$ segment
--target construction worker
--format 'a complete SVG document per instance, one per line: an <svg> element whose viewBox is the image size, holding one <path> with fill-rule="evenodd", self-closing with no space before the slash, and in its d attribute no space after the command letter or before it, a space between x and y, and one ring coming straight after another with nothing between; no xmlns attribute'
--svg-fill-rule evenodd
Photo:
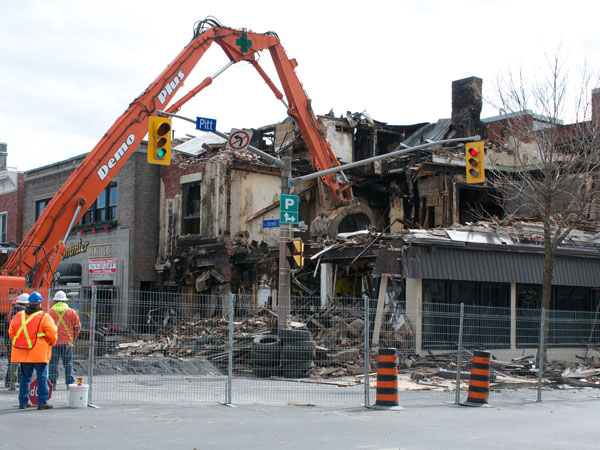
<svg viewBox="0 0 600 450"><path fill-rule="evenodd" d="M21 373L19 392L19 408L24 409L32 405L29 401L30 381L35 368L38 385L38 410L50 409L54 406L47 401L49 396L48 379L48 364L51 358L52 348L57 342L57 327L52 318L41 309L42 295L38 292L33 292L29 297L29 301L25 310L20 312L12 319L9 329L9 335L12 340L12 348L11 363L19 362Z"/></svg>
<svg viewBox="0 0 600 450"><path fill-rule="evenodd" d="M51 308L50 313L56 324L58 329L57 345L53 349L50 363L49 378L51 383L55 386L58 378L58 369L59 359L62 358L65 375L65 380L67 387L75 382L73 367L73 352L74 342L77 338L81 330L81 325L79 316L75 310L69 307L67 303L68 299L64 291L57 291L52 299L56 302Z"/></svg>
<svg viewBox="0 0 600 450"><path fill-rule="evenodd" d="M14 391L19 378L19 363L10 363L12 345L9 337L8 339L8 362L5 385L8 389ZM28 300L29 294L23 293L14 298L12 304L13 305L12 310L8 318L8 323L10 324L12 318L21 311L25 310Z"/></svg>

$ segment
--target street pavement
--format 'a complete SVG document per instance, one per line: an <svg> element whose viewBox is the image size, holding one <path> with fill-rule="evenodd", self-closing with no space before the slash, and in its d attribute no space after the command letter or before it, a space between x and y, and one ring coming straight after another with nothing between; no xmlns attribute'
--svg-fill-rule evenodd
<svg viewBox="0 0 600 450"><path fill-rule="evenodd" d="M386 449L402 450L425 449L532 449L559 450L598 449L600 445L600 391L592 389L568 392L544 402L491 402L489 407L479 408L441 404L419 407L408 407L399 411L377 410L354 406L316 406L305 404L269 405L247 404L231 407L218 404L105 404L98 408L69 409L66 400L55 400L55 409L40 411L36 409L18 410L15 392L0 392L0 448L15 449L41 448L45 450L60 449L243 449L275 450L286 449Z"/></svg>

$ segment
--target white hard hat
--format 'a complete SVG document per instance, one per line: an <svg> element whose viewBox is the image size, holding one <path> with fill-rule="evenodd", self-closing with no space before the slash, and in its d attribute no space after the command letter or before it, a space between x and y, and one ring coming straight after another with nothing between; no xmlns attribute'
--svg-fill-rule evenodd
<svg viewBox="0 0 600 450"><path fill-rule="evenodd" d="M17 304L28 304L29 302L29 294L25 293L23 293L19 295L16 301Z"/></svg>
<svg viewBox="0 0 600 450"><path fill-rule="evenodd" d="M61 302L67 301L67 297L64 291L57 291L54 296L53 299L53 300L58 301L63 301Z"/></svg>

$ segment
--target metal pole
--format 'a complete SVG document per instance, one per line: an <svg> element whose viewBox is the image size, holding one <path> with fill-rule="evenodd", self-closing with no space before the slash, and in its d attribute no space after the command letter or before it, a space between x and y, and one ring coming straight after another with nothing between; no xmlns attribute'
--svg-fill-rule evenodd
<svg viewBox="0 0 600 450"><path fill-rule="evenodd" d="M362 166L380 160L398 156L416 151L417 150L423 150L429 147L442 144L468 142L481 140L479 135L467 138L458 138L436 141L394 151L381 155L342 165L329 169L324 170L299 177L293 179L291 184L296 185L306 181L330 174L339 172L353 168Z"/></svg>
<svg viewBox="0 0 600 450"><path fill-rule="evenodd" d="M545 309L541 308L540 336L539 341L538 376L538 383L537 402L542 402L542 387L544 364L544 346L545 324Z"/></svg>
<svg viewBox="0 0 600 450"><path fill-rule="evenodd" d="M286 257L287 251L286 245L290 238L290 225L282 223L280 225L279 267L278 300L277 304L278 310L278 328L286 328L287 319L290 312L290 298L291 292L290 283L291 277L289 265ZM282 158L285 167L281 171L281 194L291 194L290 182L292 165L292 158L287 155Z"/></svg>
<svg viewBox="0 0 600 450"><path fill-rule="evenodd" d="M369 320L370 306L370 301L369 296L363 294L364 302L364 373L364 382L365 386L364 393L364 404L367 409L370 405L370 381L369 377L370 367L370 347L369 343L370 339L370 324Z"/></svg>
<svg viewBox="0 0 600 450"><path fill-rule="evenodd" d="M88 372L88 383L89 387L88 398L88 403L92 404L93 384L94 356L95 356L95 333L96 315L97 293L97 287L92 285L91 311L90 309L90 341L88 363L89 361Z"/></svg>
<svg viewBox="0 0 600 450"><path fill-rule="evenodd" d="M232 392L233 350L233 337L234 315L234 294L230 292L229 305L229 312L228 335L228 378L227 382L226 405L231 406L232 404Z"/></svg>
<svg viewBox="0 0 600 450"><path fill-rule="evenodd" d="M456 387L456 393L455 404L459 405L460 401L460 395L461 373L461 369L462 361L461 363L462 349L463 328L464 314L464 303L460 303L460 315L459 324L458 341L457 364Z"/></svg>

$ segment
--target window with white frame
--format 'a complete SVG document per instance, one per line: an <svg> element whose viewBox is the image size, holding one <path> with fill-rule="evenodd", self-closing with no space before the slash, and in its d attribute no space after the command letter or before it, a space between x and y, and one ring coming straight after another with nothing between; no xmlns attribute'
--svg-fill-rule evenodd
<svg viewBox="0 0 600 450"><path fill-rule="evenodd" d="M3 243L7 242L7 212L4 212L0 213L0 242Z"/></svg>

